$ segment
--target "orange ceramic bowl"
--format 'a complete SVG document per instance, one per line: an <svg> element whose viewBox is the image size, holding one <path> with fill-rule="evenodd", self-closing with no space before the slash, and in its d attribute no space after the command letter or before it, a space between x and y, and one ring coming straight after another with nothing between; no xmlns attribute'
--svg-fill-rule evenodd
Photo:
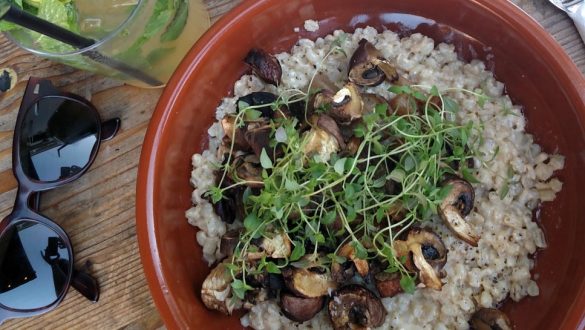
<svg viewBox="0 0 585 330"><path fill-rule="evenodd" d="M251 47L261 47L273 52L288 51L299 38L323 36L339 28L349 31L365 25L406 30L420 22L402 14L422 16L435 21L437 25L419 25L418 30L431 34L435 39L455 42L462 58L490 56L489 67L493 69L498 80L505 82L508 91L515 103L523 105L528 121L528 131L534 134L537 142L550 152L557 151L566 156L566 168L558 174L565 185L554 203L544 203L539 215L550 247L539 253L535 270L539 275L540 297L525 299L519 303L505 303L504 308L518 329L582 329L585 324L585 213L583 191L585 187L585 79L561 48L538 24L506 0L417 0L399 1L377 0L250 0L243 3L220 20L199 41L186 57L166 87L150 123L142 151L137 188L137 227L140 250L146 276L156 304L168 328L219 329L241 329L237 316L228 317L206 310L199 297L200 285L209 271L195 237L196 230L187 223L184 214L191 204L191 189L189 182L192 155L205 147L207 130L214 120L214 111L222 97L232 93L233 82L247 70L242 60ZM293 28L302 26L305 19L316 19L322 27L315 33L294 33ZM392 24L398 19L403 20L403 25Z"/></svg>

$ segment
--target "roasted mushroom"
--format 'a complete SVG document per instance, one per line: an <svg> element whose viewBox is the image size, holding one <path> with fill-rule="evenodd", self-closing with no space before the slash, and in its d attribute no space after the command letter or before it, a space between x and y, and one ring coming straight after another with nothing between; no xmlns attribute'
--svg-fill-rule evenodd
<svg viewBox="0 0 585 330"><path fill-rule="evenodd" d="M225 314L230 315L238 306L234 304L231 298L232 291L231 286L232 278L227 270L226 261L216 266L208 275L202 284L201 295L202 300L206 307L210 309L217 310Z"/></svg>
<svg viewBox="0 0 585 330"><path fill-rule="evenodd" d="M233 162L233 166L235 169L235 174L239 180L247 181L246 185L252 188L262 188L264 185L261 175L262 169L260 165L259 158L254 155L248 155L244 156L240 156L235 158Z"/></svg>
<svg viewBox="0 0 585 330"><path fill-rule="evenodd" d="M355 249L351 243L347 243L341 247L338 253L339 256L347 258L353 262L357 271L362 277L366 277L369 271L369 266L367 260L361 259L356 256Z"/></svg>
<svg viewBox="0 0 585 330"><path fill-rule="evenodd" d="M304 322L311 319L323 308L324 300L325 300L323 296L320 297L310 298L299 297L289 293L281 293L280 298L280 304L283 314L290 319L296 322Z"/></svg>
<svg viewBox="0 0 585 330"><path fill-rule="evenodd" d="M320 115L317 121L317 126L322 129L324 130L331 135L334 136L338 143L341 148L345 148L346 146L340 130L336 122L330 116L324 115Z"/></svg>
<svg viewBox="0 0 585 330"><path fill-rule="evenodd" d="M325 162L329 160L332 154L337 152L341 149L337 140L334 136L323 129L318 127L314 127L306 133L306 144L304 145L303 152L305 156L310 157L317 155L319 156L321 161Z"/></svg>
<svg viewBox="0 0 585 330"><path fill-rule="evenodd" d="M473 246L477 246L479 238L473 231L470 225L465 221L464 217L470 213L473 207L474 201L474 190L470 183L463 179L455 177L445 180L442 186L451 186L451 189L448 195L443 201L439 207L439 214L441 218L445 223L455 234L459 238Z"/></svg>
<svg viewBox="0 0 585 330"><path fill-rule="evenodd" d="M290 267L285 269L282 273L284 277L286 287L292 292L301 297L312 298L320 297L328 294L330 290L334 290L337 285L331 278L330 274L312 269L307 269Z"/></svg>
<svg viewBox="0 0 585 330"><path fill-rule="evenodd" d="M365 39L361 39L359 42L358 47L352 56L349 63L349 80L357 85L366 86L375 86L380 84L386 79L393 82L399 78L397 71L382 55L380 51L373 45Z"/></svg>
<svg viewBox="0 0 585 330"><path fill-rule="evenodd" d="M264 257L268 257L276 259L280 259L287 258L292 253L290 240L285 233L279 232L280 233L275 233L270 236L266 236L261 238L258 248L258 251L249 251L247 255L247 260L256 260L260 259Z"/></svg>
<svg viewBox="0 0 585 330"><path fill-rule="evenodd" d="M390 100L389 105L389 112L401 116L418 113L418 104L416 100L412 95L406 94L399 94Z"/></svg>
<svg viewBox="0 0 585 330"><path fill-rule="evenodd" d="M512 325L508 317L504 313L497 309L489 308L482 308L475 312L472 316L470 322L470 328L473 330L512 330Z"/></svg>
<svg viewBox="0 0 585 330"><path fill-rule="evenodd" d="M280 83L282 74L282 69L278 59L274 56L261 49L252 49L247 55L244 60L252 69L255 74L259 77L266 82L274 85L278 85Z"/></svg>
<svg viewBox="0 0 585 330"><path fill-rule="evenodd" d="M440 279L443 275L442 269L447 260L447 249L439 236L430 230L419 228L412 228L408 234L406 243L411 254L412 261L419 273L420 281L427 287L437 290L442 289L442 283Z"/></svg>
<svg viewBox="0 0 585 330"><path fill-rule="evenodd" d="M331 100L331 108L329 114L341 124L348 124L354 120L362 117L364 108L361 95L356 85L350 82L334 94Z"/></svg>
<svg viewBox="0 0 585 330"><path fill-rule="evenodd" d="M233 253L239 241L242 230L240 229L235 229L233 230L228 231L221 237L220 244L220 252L225 255L230 257Z"/></svg>
<svg viewBox="0 0 585 330"><path fill-rule="evenodd" d="M230 146L233 138L234 145L234 149L239 150L249 150L249 145L245 138L244 130L242 128L236 127L235 123L236 117L233 115L226 115L221 121L221 125L224 131L224 138L227 145Z"/></svg>
<svg viewBox="0 0 585 330"><path fill-rule="evenodd" d="M403 292L400 282L401 276L398 272L394 273L380 272L374 276L375 284L380 296L380 297L384 298L388 297L392 297L402 292Z"/></svg>
<svg viewBox="0 0 585 330"><path fill-rule="evenodd" d="M342 263L333 262L331 266L331 273L332 279L336 282L340 284L345 284L349 282L354 278L355 274L355 267L353 261L346 261Z"/></svg>
<svg viewBox="0 0 585 330"><path fill-rule="evenodd" d="M328 303L328 310L330 319L335 329L375 328L382 325L386 316L386 311L380 299L367 289L358 285L349 285L342 288L335 293Z"/></svg>
<svg viewBox="0 0 585 330"><path fill-rule="evenodd" d="M267 92L253 92L238 99L236 104L238 108L238 112L244 109L239 108L244 104L247 106L253 106L255 110L260 111L263 117L268 118L272 118L274 115L274 111L271 106L278 98L278 96L274 94Z"/></svg>
<svg viewBox="0 0 585 330"><path fill-rule="evenodd" d="M245 138L247 142L254 152L257 157L260 157L263 149L266 149L267 153L271 156L272 152L269 147L270 137L272 130L271 125L265 124L267 125L256 126L258 127L252 127L247 130L245 134Z"/></svg>
<svg viewBox="0 0 585 330"><path fill-rule="evenodd" d="M390 107L388 101L382 97L376 94L368 93L362 93L361 95L364 106L363 111L365 113L369 113L374 112L376 106L381 105L387 105L389 109Z"/></svg>

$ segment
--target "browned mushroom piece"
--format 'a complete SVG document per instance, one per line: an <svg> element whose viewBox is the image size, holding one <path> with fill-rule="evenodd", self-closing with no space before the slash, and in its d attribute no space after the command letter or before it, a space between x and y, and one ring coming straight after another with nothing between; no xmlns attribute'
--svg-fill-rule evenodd
<svg viewBox="0 0 585 330"><path fill-rule="evenodd" d="M407 238L406 243L411 254L413 264L418 272L420 280L425 286L439 291L442 287L441 277L445 277L442 269L447 260L447 255L448 251L441 239L438 235L429 229L417 228L412 228L409 232Z"/></svg>
<svg viewBox="0 0 585 330"><path fill-rule="evenodd" d="M222 236L220 242L220 252L225 255L230 257L233 253L239 241L242 230L240 229L234 229L229 231L228 231L223 235Z"/></svg>
<svg viewBox="0 0 585 330"><path fill-rule="evenodd" d="M509 319L504 313L497 309L489 308L481 308L472 315L470 322L470 328L473 330L512 330L512 324Z"/></svg>
<svg viewBox="0 0 585 330"><path fill-rule="evenodd" d="M254 152L257 157L260 157L263 149L265 149L269 155L273 153L272 152L269 147L270 137L272 129L269 124L249 128L245 133L245 139Z"/></svg>
<svg viewBox="0 0 585 330"><path fill-rule="evenodd" d="M242 308L248 310L252 309L255 305L269 300L271 298L267 289L263 288L254 288L253 290L247 291L242 302Z"/></svg>
<svg viewBox="0 0 585 330"><path fill-rule="evenodd" d="M233 279L227 270L226 265L227 261L224 261L216 266L208 275L202 284L201 297L203 302L206 307L213 310L217 310L225 314L229 315L239 306L231 299L232 295L231 284Z"/></svg>
<svg viewBox="0 0 585 330"><path fill-rule="evenodd" d="M277 259L283 259L289 257L292 251L290 240L286 234L282 232L278 232L276 233L271 233L261 238L260 242L257 247L259 249L256 251L249 251L247 255L247 260L258 260L267 257Z"/></svg>
<svg viewBox="0 0 585 330"><path fill-rule="evenodd" d="M464 217L470 213L473 207L475 195L472 185L462 178L455 177L445 180L442 185L452 187L449 193L444 199L439 207L439 215L446 225L453 231L456 236L472 246L477 246L480 237L476 235L471 227L466 221Z"/></svg>
<svg viewBox="0 0 585 330"><path fill-rule="evenodd" d="M347 84L334 94L331 100L331 108L329 114L341 124L350 124L353 120L361 118L363 115L363 103L361 95L356 85L350 82Z"/></svg>
<svg viewBox="0 0 585 330"><path fill-rule="evenodd" d="M400 116L417 114L418 110L418 104L416 100L412 95L406 94L399 94L390 100L389 113L398 115Z"/></svg>
<svg viewBox="0 0 585 330"><path fill-rule="evenodd" d="M367 289L358 285L348 285L337 291L330 300L328 304L328 311L330 319L334 328L339 329L374 328L382 325L386 316L386 310L380 299Z"/></svg>
<svg viewBox="0 0 585 330"><path fill-rule="evenodd" d="M347 243L341 247L338 252L339 256L349 259L353 262L358 273L363 277L367 276L369 272L369 266L367 260L361 259L356 256L356 252L354 247L353 247L352 243Z"/></svg>
<svg viewBox="0 0 585 330"><path fill-rule="evenodd" d="M303 148L303 152L306 157L312 157L316 155L320 157L321 161L328 161L331 157L332 154L338 152L340 148L339 144L336 138L325 130L318 127L314 127L305 133L306 142Z"/></svg>
<svg viewBox="0 0 585 330"><path fill-rule="evenodd" d="M329 273L325 272L320 272L313 269L306 269L290 267L282 271L286 287L292 292L299 296L309 298L314 298L323 296L329 294L330 291L335 289L337 285L332 279Z"/></svg>
<svg viewBox="0 0 585 330"><path fill-rule="evenodd" d="M254 155L248 155L244 156L240 156L235 158L232 164L235 169L235 174L240 181L246 181L246 186L253 188L262 188L264 185L261 175L262 171L258 157ZM233 181L239 181L232 177Z"/></svg>
<svg viewBox="0 0 585 330"><path fill-rule="evenodd" d="M368 93L362 93L361 95L364 106L363 111L365 113L373 113L377 105L387 105L389 109L390 107L388 101L384 98L376 94Z"/></svg>
<svg viewBox="0 0 585 330"><path fill-rule="evenodd" d="M236 126L235 121L237 116L231 115L226 115L221 121L221 125L223 129L224 133L224 138L227 145L231 148L231 143L233 138L234 145L234 149L239 150L249 150L249 145L245 138L245 134L243 129Z"/></svg>
<svg viewBox="0 0 585 330"><path fill-rule="evenodd" d="M325 299L322 295L321 297L309 298L299 297L289 293L281 293L280 298L280 306L284 315L295 322L304 322L313 318L323 307Z"/></svg>
<svg viewBox="0 0 585 330"><path fill-rule="evenodd" d="M279 85L281 80L282 73L282 69L278 59L274 56L261 49L252 49L247 55L244 60L252 69L255 74L263 80L268 83L275 85Z"/></svg>
<svg viewBox="0 0 585 330"><path fill-rule="evenodd" d="M359 42L358 47L350 59L349 68L349 80L357 85L366 86L375 86L380 84L386 79L393 82L399 78L396 70L383 56L379 50L375 48L375 46L365 39L361 39Z"/></svg>
<svg viewBox="0 0 585 330"><path fill-rule="evenodd" d="M272 93L266 92L253 92L244 96L239 98L236 103L238 110L238 112L243 110L240 106L244 105L247 107L254 107L253 109L261 112L264 118L271 118L274 116L275 112L272 106L278 100L278 96Z"/></svg>
<svg viewBox="0 0 585 330"><path fill-rule="evenodd" d="M331 135L335 137L341 149L346 147L343 137L339 128L337 124L334 119L327 115L320 115L317 121L317 126L324 130Z"/></svg>
<svg viewBox="0 0 585 330"><path fill-rule="evenodd" d="M380 297L384 298L388 297L392 297L402 292L403 292L400 282L401 276L398 272L394 273L380 272L375 275L374 278L376 287L379 293Z"/></svg>
<svg viewBox="0 0 585 330"><path fill-rule="evenodd" d="M355 156L359 150L359 148L363 141L362 139L354 136L352 136L346 145L346 149L347 153L351 156Z"/></svg>
<svg viewBox="0 0 585 330"><path fill-rule="evenodd" d="M339 284L343 284L347 283L354 278L355 274L355 267L352 261L347 261L342 263L333 262L331 266L331 274L332 278L335 282Z"/></svg>

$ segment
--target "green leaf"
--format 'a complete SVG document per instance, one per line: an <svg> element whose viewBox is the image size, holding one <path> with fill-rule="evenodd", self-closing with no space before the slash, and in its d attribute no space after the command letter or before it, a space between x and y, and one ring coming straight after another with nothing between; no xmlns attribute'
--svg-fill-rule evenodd
<svg viewBox="0 0 585 330"><path fill-rule="evenodd" d="M368 253L367 251L361 243L357 241L354 241L353 244L354 250L355 248L356 257L364 260L368 258Z"/></svg>
<svg viewBox="0 0 585 330"><path fill-rule="evenodd" d="M301 187L296 181L295 182L293 177L292 179L287 177L285 180L285 189L288 191L295 191L301 188Z"/></svg>
<svg viewBox="0 0 585 330"><path fill-rule="evenodd" d="M452 99L448 97L443 97L443 103L445 111L455 114L455 113L459 112L460 109L458 104Z"/></svg>
<svg viewBox="0 0 585 330"><path fill-rule="evenodd" d="M206 194L210 196L211 198L212 203L218 203L223 197L223 190L220 188L216 186L212 186Z"/></svg>
<svg viewBox="0 0 585 330"><path fill-rule="evenodd" d="M333 211L327 212L325 214L321 219L321 223L325 225L329 225L333 223L336 219L337 217L337 213L335 210L331 210Z"/></svg>
<svg viewBox="0 0 585 330"><path fill-rule="evenodd" d="M253 289L252 287L246 284L241 280L239 279L235 279L231 285L231 286L236 297L237 297L242 300L245 296L246 292Z"/></svg>
<svg viewBox="0 0 585 330"><path fill-rule="evenodd" d="M347 258L340 256L337 255L333 253L331 253L327 255L327 256L331 261L336 263L341 264L345 263L347 260Z"/></svg>
<svg viewBox="0 0 585 330"><path fill-rule="evenodd" d="M265 148L263 148L260 156L260 160L261 166L265 169L269 169L273 168L273 164L272 161L269 156L268 156Z"/></svg>
<svg viewBox="0 0 585 330"><path fill-rule="evenodd" d="M189 8L187 0L182 0L179 5L175 7L175 11L174 16L172 20L168 25L165 31L160 38L161 42L167 42L175 40L180 36L184 29L189 15Z"/></svg>
<svg viewBox="0 0 585 330"><path fill-rule="evenodd" d="M404 169L406 172L410 172L411 170L415 168L416 163L413 157L409 155L406 155L404 158Z"/></svg>
<svg viewBox="0 0 585 330"><path fill-rule="evenodd" d="M294 248L290 256L290 261L296 261L298 260L305 255L305 247L303 242L294 241Z"/></svg>
<svg viewBox="0 0 585 330"><path fill-rule="evenodd" d="M471 172L467 167L463 167L461 170L463 178L470 183L480 183L480 182Z"/></svg>
<svg viewBox="0 0 585 330"><path fill-rule="evenodd" d="M244 220L244 227L246 228L247 232L252 232L256 231L259 227L261 227L263 223L262 222L255 214L251 213L249 214L248 214Z"/></svg>
<svg viewBox="0 0 585 330"><path fill-rule="evenodd" d="M415 289L415 283L414 278L410 276L407 274L402 274L401 280L400 281L400 285L404 292L411 294L414 293Z"/></svg>
<svg viewBox="0 0 585 330"><path fill-rule="evenodd" d="M499 195L499 196L501 200L505 199L505 198L509 192L509 183L507 182L506 181L500 190Z"/></svg>
<svg viewBox="0 0 585 330"><path fill-rule="evenodd" d="M280 268L275 264L272 262L268 262L266 265L266 270L270 273L276 274L280 274L281 272Z"/></svg>
<svg viewBox="0 0 585 330"><path fill-rule="evenodd" d="M430 90L430 94L434 96L439 96L440 92L439 94L438 88L434 85L433 85Z"/></svg>
<svg viewBox="0 0 585 330"><path fill-rule="evenodd" d="M383 103L379 104L376 104L375 107L375 113L383 117L386 116L388 109L388 103Z"/></svg>
<svg viewBox="0 0 585 330"><path fill-rule="evenodd" d="M390 179L396 182L401 183L402 183L406 175L405 171L399 168L396 168L390 173L389 178Z"/></svg>
<svg viewBox="0 0 585 330"><path fill-rule="evenodd" d="M243 108L245 112L244 117L245 120L247 121L251 121L256 120L262 117L262 112L248 107L247 108ZM244 103L246 102L241 102Z"/></svg>
<svg viewBox="0 0 585 330"><path fill-rule="evenodd" d="M347 158L341 158L336 161L334 165L334 169L339 175L343 175L344 173L345 168L345 164L347 160Z"/></svg>

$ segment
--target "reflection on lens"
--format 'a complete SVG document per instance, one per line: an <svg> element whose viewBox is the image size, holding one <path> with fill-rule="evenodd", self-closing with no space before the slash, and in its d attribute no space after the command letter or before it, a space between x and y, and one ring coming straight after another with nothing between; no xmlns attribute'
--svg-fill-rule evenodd
<svg viewBox="0 0 585 330"><path fill-rule="evenodd" d="M8 228L6 232L0 237L0 304L16 310L31 310L47 306L57 301L67 288L67 279L70 271L71 255L61 237L47 226L31 221L20 221Z"/></svg>
<svg viewBox="0 0 585 330"><path fill-rule="evenodd" d="M20 157L25 174L31 179L48 182L66 179L78 173L88 164L98 140L97 132L99 124L89 108L80 102L59 97L45 97L29 108L25 114L21 129L20 144Z"/></svg>

